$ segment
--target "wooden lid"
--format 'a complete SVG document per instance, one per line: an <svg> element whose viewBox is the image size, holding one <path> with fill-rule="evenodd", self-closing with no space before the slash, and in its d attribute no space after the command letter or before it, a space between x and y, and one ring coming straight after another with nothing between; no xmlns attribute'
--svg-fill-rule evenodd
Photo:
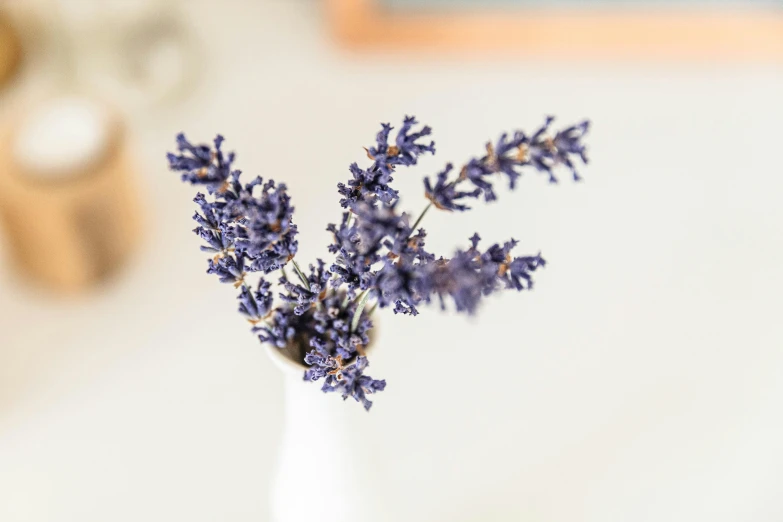
<svg viewBox="0 0 783 522"><path fill-rule="evenodd" d="M71 179L88 171L105 157L110 146L112 131L109 112L104 106L87 98L75 96L61 96L41 102L20 121L18 129L14 132L11 147L14 162L22 175L41 181L59 181Z"/></svg>

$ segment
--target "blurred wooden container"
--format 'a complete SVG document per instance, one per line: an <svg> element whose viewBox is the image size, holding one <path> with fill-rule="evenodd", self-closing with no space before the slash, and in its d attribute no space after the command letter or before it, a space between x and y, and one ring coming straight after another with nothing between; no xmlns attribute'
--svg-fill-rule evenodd
<svg viewBox="0 0 783 522"><path fill-rule="evenodd" d="M20 40L9 19L0 12L0 88L14 76L18 69L21 61L21 45Z"/></svg>
<svg viewBox="0 0 783 522"><path fill-rule="evenodd" d="M457 7L445 1L327 0L328 11L336 37L346 47L356 50L398 50L445 54L475 54L482 57L521 56L536 59L643 59L783 62L783 4L774 5L767 0L739 0L735 3L717 2L694 2L630 0L610 3L586 0L563 3L532 2L528 0L454 2Z"/></svg>
<svg viewBox="0 0 783 522"><path fill-rule="evenodd" d="M4 229L14 263L24 276L54 289L69 292L82 290L103 280L115 272L136 246L139 238L138 212L133 181L133 163L130 156L125 129L116 115L100 104L82 99L63 98L43 101L0 130L0 224Z"/></svg>

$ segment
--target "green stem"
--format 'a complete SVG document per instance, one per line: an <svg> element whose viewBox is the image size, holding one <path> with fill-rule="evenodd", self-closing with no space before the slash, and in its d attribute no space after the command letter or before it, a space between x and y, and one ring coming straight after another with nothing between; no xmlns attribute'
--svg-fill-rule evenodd
<svg viewBox="0 0 783 522"><path fill-rule="evenodd" d="M310 290L310 284L306 277L304 275L299 266L295 260L296 259L292 259L291 261L296 272L298 276L307 289L309 292Z"/></svg>
<svg viewBox="0 0 783 522"><path fill-rule="evenodd" d="M371 293L370 289L363 291L357 299L357 307L354 313L351 324L350 332L355 332L363 311L366 305L368 299Z"/></svg>
<svg viewBox="0 0 783 522"><path fill-rule="evenodd" d="M433 204L431 201L424 209L419 216L412 227L411 228L411 234L413 234L418 226L421 222L428 211L432 206Z"/></svg>

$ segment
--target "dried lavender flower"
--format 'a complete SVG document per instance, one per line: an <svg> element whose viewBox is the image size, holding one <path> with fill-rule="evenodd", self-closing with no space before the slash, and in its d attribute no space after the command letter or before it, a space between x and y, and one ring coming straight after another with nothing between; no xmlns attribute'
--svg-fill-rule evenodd
<svg viewBox="0 0 783 522"><path fill-rule="evenodd" d="M359 203L374 205L379 202L391 205L398 199L398 192L388 185L393 181L392 174L396 166L414 166L420 156L426 153L435 154L434 142L422 143L421 139L431 134L431 129L425 126L416 132L411 132L418 123L414 117L406 117L396 136L394 145L388 145L389 137L393 127L387 123L382 124L381 130L376 137L376 145L366 149L368 157L374 161L366 170L354 163L348 168L353 177L346 184L338 183L338 191L343 197L340 201L342 208L350 208Z"/></svg>
<svg viewBox="0 0 783 522"><path fill-rule="evenodd" d="M326 291L330 274L324 270L324 261L317 259L318 267L310 265L310 274L306 278L305 285L292 283L283 277L280 282L288 292L287 294L280 293L280 298L285 302L291 303L294 307L294 313L297 315L302 315L323 298L322 293Z"/></svg>
<svg viewBox="0 0 783 522"><path fill-rule="evenodd" d="M257 289L254 293L249 286L243 284L241 289L240 294L237 298L239 301L239 312L245 316L251 324L256 325L270 315L272 309L273 299L273 295L270 289L272 284L262 278L258 283Z"/></svg>
<svg viewBox="0 0 783 522"><path fill-rule="evenodd" d="M482 188L477 188L472 191L461 191L457 190L457 184L452 182L447 181L449 175L453 168L453 165L449 163L437 176L437 180L433 186L429 178L425 178L424 182L425 186L425 196L438 208L444 210L451 210L462 211L467 210L471 207L457 202L465 198L477 198L481 193Z"/></svg>
<svg viewBox="0 0 783 522"><path fill-rule="evenodd" d="M507 175L510 189L516 188L516 183L525 168L529 167L547 174L551 183L557 182L554 172L555 168L560 165L566 166L571 172L575 181L580 179L576 166L577 161L587 164L586 146L581 141L589 129L589 121L568 127L556 133L554 137L550 137L548 131L555 118L547 117L543 125L530 137L522 131L516 131L511 137L506 133L502 134L495 144L487 143L485 155L479 158L473 158L462 168L458 177L450 182L445 179L451 169L447 168L446 174L442 173L438 174L436 182L432 183L429 178L425 178L425 194L436 207L447 210L468 210L465 204L454 205L455 199L476 198L483 195L486 202L494 201L497 197L491 180L494 175L499 173ZM473 191L457 191L456 187L467 181L475 187Z"/></svg>
<svg viewBox="0 0 783 522"><path fill-rule="evenodd" d="M344 400L351 397L364 406L365 410L369 411L373 403L366 396L384 390L386 386L386 380L375 380L363 373L369 364L366 357L360 355L353 364L344 365L341 357L327 357L311 352L305 359L314 369L309 370L309 380L317 380L324 377L323 392L338 392Z"/></svg>

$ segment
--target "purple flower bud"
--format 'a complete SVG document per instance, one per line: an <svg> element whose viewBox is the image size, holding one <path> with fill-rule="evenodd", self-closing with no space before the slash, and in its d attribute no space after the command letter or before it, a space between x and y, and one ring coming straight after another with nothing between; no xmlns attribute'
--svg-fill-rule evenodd
<svg viewBox="0 0 783 522"><path fill-rule="evenodd" d="M310 376L325 375L325 381L322 388L323 392L337 392L345 399L351 397L362 404L368 412L373 403L366 396L384 390L386 386L386 380L375 380L363 373L369 364L365 356L359 356L353 364L343 365L342 358L333 358L316 355L310 355L309 359L316 368L312 370Z"/></svg>
<svg viewBox="0 0 783 522"><path fill-rule="evenodd" d="M434 186L431 183L429 178L425 178L424 182L425 186L425 196L438 208L444 210L450 210L463 211L471 208L466 205L457 202L462 199L467 198L475 198L483 192L479 187L472 191L458 191L456 182L447 182L448 174L453 170L453 165L449 163L437 176L437 180Z"/></svg>

